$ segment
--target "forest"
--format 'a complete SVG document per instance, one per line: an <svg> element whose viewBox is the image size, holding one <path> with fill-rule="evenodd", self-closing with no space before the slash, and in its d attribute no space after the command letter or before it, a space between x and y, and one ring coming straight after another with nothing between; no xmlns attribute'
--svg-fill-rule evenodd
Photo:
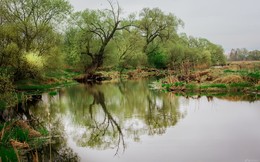
<svg viewBox="0 0 260 162"><path fill-rule="evenodd" d="M239 48L237 49L232 49L230 53L229 52L229 56L228 60L233 61L259 61L260 59L260 51L258 50L256 50L250 51L244 48L240 49Z"/></svg>
<svg viewBox="0 0 260 162"><path fill-rule="evenodd" d="M24 82L38 82L47 84L54 81L49 76L55 76L56 72L63 76L66 71L74 71L87 74L91 74L100 69L107 68L119 71L126 69L146 68L167 69L171 69L176 71L189 70L193 70L197 68L207 68L213 65L225 65L226 59L222 47L211 42L204 38L197 38L192 36L188 36L184 33L178 33L178 29L184 26L184 22L172 13L165 13L158 8L144 8L138 13L126 15L122 16L122 10L119 4L114 1L108 1L110 8L101 10L93 10L87 9L83 11L76 12L68 1L64 0L1 0L0 9L0 59L1 105L7 107L13 103L12 94L17 89L17 85L24 84Z"/></svg>

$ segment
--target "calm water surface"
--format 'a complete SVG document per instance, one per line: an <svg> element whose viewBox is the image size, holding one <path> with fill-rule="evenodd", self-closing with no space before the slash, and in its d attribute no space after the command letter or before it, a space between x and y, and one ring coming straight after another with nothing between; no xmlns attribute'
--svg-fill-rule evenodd
<svg viewBox="0 0 260 162"><path fill-rule="evenodd" d="M237 96L213 97L199 96L187 98L170 93L164 93L151 90L148 85L149 81L130 81L123 83L110 83L99 85L80 85L59 90L56 96L51 96L48 94L43 94L42 101L35 106L31 108L32 114L45 121L52 134L62 136L62 140L77 154L81 161L88 162L202 162L260 162L260 102L250 98L249 96Z"/></svg>

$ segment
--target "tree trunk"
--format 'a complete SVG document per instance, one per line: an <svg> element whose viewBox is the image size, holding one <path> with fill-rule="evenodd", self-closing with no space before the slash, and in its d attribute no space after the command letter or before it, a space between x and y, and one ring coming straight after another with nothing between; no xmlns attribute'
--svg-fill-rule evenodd
<svg viewBox="0 0 260 162"><path fill-rule="evenodd" d="M102 66L104 57L103 58L103 54L97 54L99 55L95 55L92 60L92 63L88 66L86 66L85 70L86 74L93 74L94 71L98 68Z"/></svg>

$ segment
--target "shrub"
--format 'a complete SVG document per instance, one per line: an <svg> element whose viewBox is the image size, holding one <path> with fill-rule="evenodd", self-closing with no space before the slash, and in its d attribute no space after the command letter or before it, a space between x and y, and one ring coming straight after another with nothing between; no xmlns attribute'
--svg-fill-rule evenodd
<svg viewBox="0 0 260 162"><path fill-rule="evenodd" d="M159 50L155 50L155 51L149 53L148 56L148 63L152 66L156 68L161 69L166 68L167 66L166 56L160 51Z"/></svg>
<svg viewBox="0 0 260 162"><path fill-rule="evenodd" d="M0 73L0 109L3 109L12 106L16 104L16 98L15 91L14 87L12 83L12 79L11 74L8 74L8 72L4 70L1 70Z"/></svg>

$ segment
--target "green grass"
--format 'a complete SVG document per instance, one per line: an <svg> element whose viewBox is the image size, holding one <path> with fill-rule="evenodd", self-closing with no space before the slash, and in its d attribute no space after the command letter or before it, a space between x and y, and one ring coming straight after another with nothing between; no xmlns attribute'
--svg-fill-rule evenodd
<svg viewBox="0 0 260 162"><path fill-rule="evenodd" d="M79 72L76 72L70 69L64 69L66 70L62 70L50 71L46 72L45 77L47 77L59 79L70 79L83 73Z"/></svg>
<svg viewBox="0 0 260 162"><path fill-rule="evenodd" d="M59 93L55 91L52 91L48 93L50 94L48 95L53 96L55 96Z"/></svg>
<svg viewBox="0 0 260 162"><path fill-rule="evenodd" d="M47 129L42 127L37 128L37 131L40 132L41 135L45 136L49 135L49 133Z"/></svg>
<svg viewBox="0 0 260 162"><path fill-rule="evenodd" d="M197 89L199 87L195 84L188 84L184 87L187 87L185 88L192 91Z"/></svg>
<svg viewBox="0 0 260 162"><path fill-rule="evenodd" d="M164 87L168 92L172 86L172 84L167 84L163 83L162 85L163 89Z"/></svg>
<svg viewBox="0 0 260 162"><path fill-rule="evenodd" d="M0 157L3 162L14 162L18 161L16 154L14 150L11 146L5 147L4 145L0 144Z"/></svg>
<svg viewBox="0 0 260 162"><path fill-rule="evenodd" d="M25 128L19 127L21 126L16 125L15 121L10 121L12 122L0 123L0 132L3 128L5 129L3 137L0 140L0 156L2 161L17 161L15 152L10 142L10 140L14 140L22 143L24 142L29 144L30 148L31 149L38 148L45 144L47 141L48 143L48 139L35 137L30 137L29 134L29 130ZM35 130L41 133L42 136L48 136L49 134L48 130L45 128L41 126L38 126Z"/></svg>
<svg viewBox="0 0 260 162"><path fill-rule="evenodd" d="M252 87L252 84L251 84L247 82L242 82L244 83L231 83L229 86L232 88L241 88Z"/></svg>
<svg viewBox="0 0 260 162"><path fill-rule="evenodd" d="M235 70L237 71L228 69L223 71L225 73L233 73L240 74L242 76L248 77L256 79L260 79L260 71L258 70L259 71L250 72L252 71L242 70Z"/></svg>
<svg viewBox="0 0 260 162"><path fill-rule="evenodd" d="M232 70L228 69L223 71L225 73L231 73L242 74L240 75L245 74L249 73L248 72L247 70Z"/></svg>
<svg viewBox="0 0 260 162"><path fill-rule="evenodd" d="M23 130L22 128L15 126L16 127L11 127L13 128L9 131L6 131L3 137L2 138L1 143L8 144L11 138L12 139L17 140L21 142L27 142L29 139L28 134L29 134L28 130Z"/></svg>
<svg viewBox="0 0 260 162"><path fill-rule="evenodd" d="M218 84L209 84L201 85L200 88L203 89L213 88L217 88L226 89L227 87L227 85L225 84L220 83Z"/></svg>
<svg viewBox="0 0 260 162"><path fill-rule="evenodd" d="M58 87L68 86L70 85L77 84L77 82L73 80L73 78L81 74L80 72L74 72L73 70L67 69L65 70L63 70L49 71L44 74L42 78L36 79L31 79L21 80L15 83L16 87L17 90L34 91L39 91L43 92L50 89Z"/></svg>
<svg viewBox="0 0 260 162"><path fill-rule="evenodd" d="M247 74L247 76L252 78L255 79L260 79L260 72L258 71L256 72L251 72Z"/></svg>
<svg viewBox="0 0 260 162"><path fill-rule="evenodd" d="M49 84L40 84L32 85L20 84L16 86L16 89L21 90L30 90L39 91L43 92L47 90L60 87L64 87L72 85L78 84L78 83L74 81L69 81L71 82L61 82Z"/></svg>
<svg viewBox="0 0 260 162"><path fill-rule="evenodd" d="M178 89L178 87L183 86L181 87L185 86L185 88L181 90L185 91L185 93L200 92L220 91L224 92L223 91L231 93L232 92L251 92L258 90L258 91L260 90L260 86L256 86L253 84L248 82L234 83L229 84L219 83L210 83L206 84L206 83L200 85L195 83L191 83L187 84L182 82L175 82L177 83L169 84L162 84L162 87L165 88L166 91L171 91L171 88L173 91L175 87L177 91Z"/></svg>
<svg viewBox="0 0 260 162"><path fill-rule="evenodd" d="M176 82L175 81L174 86L179 87L181 87L185 85L185 83L183 82Z"/></svg>

